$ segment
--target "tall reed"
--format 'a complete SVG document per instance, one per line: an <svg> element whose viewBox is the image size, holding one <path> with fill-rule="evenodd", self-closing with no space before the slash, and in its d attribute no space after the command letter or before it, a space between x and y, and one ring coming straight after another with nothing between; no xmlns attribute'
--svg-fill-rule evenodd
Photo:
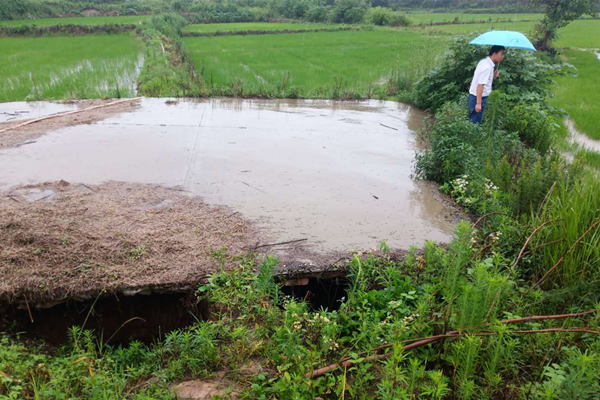
<svg viewBox="0 0 600 400"><path fill-rule="evenodd" d="M534 268L534 274L538 280L550 269L558 263L554 270L549 274L543 283L545 287L572 285L583 280L587 281L600 279L600 229L594 225L600 217L600 182L595 174L591 172L585 172L571 183L564 181L557 182L546 202L542 204L539 212L532 216L532 224L538 226L546 221L557 220L542 229L531 244L531 248L541 256L541 260Z"/></svg>

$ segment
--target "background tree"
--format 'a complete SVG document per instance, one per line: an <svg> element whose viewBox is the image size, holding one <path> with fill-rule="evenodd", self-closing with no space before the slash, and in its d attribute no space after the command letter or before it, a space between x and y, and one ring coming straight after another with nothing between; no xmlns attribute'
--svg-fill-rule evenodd
<svg viewBox="0 0 600 400"><path fill-rule="evenodd" d="M545 16L536 28L536 34L539 38L536 48L543 50L548 50L548 43L557 37L558 29L567 25L572 21L583 15L592 13L592 0L535 0L538 4L544 7L545 11Z"/></svg>

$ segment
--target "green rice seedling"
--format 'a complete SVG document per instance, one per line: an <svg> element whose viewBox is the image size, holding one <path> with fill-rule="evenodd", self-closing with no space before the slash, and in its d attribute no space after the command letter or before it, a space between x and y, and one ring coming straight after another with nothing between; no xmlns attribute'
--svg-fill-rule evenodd
<svg viewBox="0 0 600 400"><path fill-rule="evenodd" d="M373 86L384 88L391 70L411 67L413 55L430 48L432 55L444 45L435 38L423 36L415 33L388 29L384 30L268 35L184 38L184 44L206 84L205 89L208 95L239 94L254 96L270 93L280 97L287 95L282 80L293 81L293 97L365 98L369 92L374 93Z"/></svg>
<svg viewBox="0 0 600 400"><path fill-rule="evenodd" d="M98 98L118 96L135 96L135 84L142 60L137 41L131 35L91 35L74 37L8 38L0 39L0 101L35 100L81 98Z"/></svg>
<svg viewBox="0 0 600 400"><path fill-rule="evenodd" d="M554 98L551 99L551 104L558 108L563 109L573 121L577 130L595 139L600 139L600 77L598 73L600 66L600 59L592 51L566 50L561 54L566 61L576 67L576 73L565 76L557 77L555 81Z"/></svg>

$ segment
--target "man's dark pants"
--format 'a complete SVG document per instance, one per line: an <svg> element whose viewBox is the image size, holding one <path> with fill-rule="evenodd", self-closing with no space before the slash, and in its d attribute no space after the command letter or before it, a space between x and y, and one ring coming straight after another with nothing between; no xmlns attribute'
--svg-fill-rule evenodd
<svg viewBox="0 0 600 400"><path fill-rule="evenodd" d="M487 103L487 97L482 97L481 111L476 113L475 109L477 101L477 97L471 94L470 93L468 100L469 119L473 123L478 124L482 123L483 114Z"/></svg>

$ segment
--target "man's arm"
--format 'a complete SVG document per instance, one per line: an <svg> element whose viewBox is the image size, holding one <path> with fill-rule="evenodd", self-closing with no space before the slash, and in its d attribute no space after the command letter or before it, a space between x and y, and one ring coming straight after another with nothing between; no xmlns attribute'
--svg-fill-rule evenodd
<svg viewBox="0 0 600 400"><path fill-rule="evenodd" d="M483 84L479 84L477 87L477 100L475 110L477 113L481 112L482 108L482 98L484 87L484 85Z"/></svg>

